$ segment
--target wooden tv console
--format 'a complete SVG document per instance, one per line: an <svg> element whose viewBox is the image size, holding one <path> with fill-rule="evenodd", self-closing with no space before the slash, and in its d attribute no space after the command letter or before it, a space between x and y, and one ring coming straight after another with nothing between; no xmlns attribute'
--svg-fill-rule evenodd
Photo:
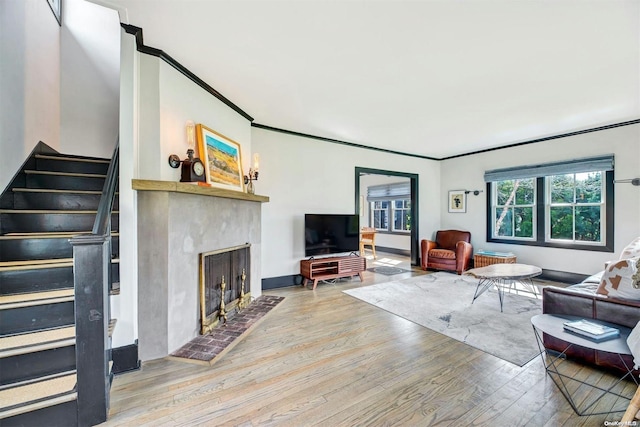
<svg viewBox="0 0 640 427"><path fill-rule="evenodd" d="M353 255L347 256L307 259L300 261L300 273L303 277L303 281L302 285L306 287L308 281L313 279L313 289L315 290L319 280L327 280L337 278L356 276L357 274L363 282L362 272L366 270L366 258L358 256Z"/></svg>

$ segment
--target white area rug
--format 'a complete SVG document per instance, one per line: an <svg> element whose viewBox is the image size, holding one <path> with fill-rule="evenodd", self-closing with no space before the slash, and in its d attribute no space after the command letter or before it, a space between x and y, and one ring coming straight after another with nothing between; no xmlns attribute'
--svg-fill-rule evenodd
<svg viewBox="0 0 640 427"><path fill-rule="evenodd" d="M494 288L485 292L472 304L473 297L478 281L472 277L440 272L436 273L347 290L343 292L382 309L515 364L521 367L539 354L530 320L532 316L541 313L541 300L532 297L530 293L505 293L503 312L500 312L498 293Z"/></svg>

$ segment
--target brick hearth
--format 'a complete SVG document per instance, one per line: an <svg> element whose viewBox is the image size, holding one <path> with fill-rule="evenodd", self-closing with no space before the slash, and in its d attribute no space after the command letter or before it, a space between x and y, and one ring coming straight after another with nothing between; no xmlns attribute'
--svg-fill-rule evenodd
<svg viewBox="0 0 640 427"><path fill-rule="evenodd" d="M266 295L262 295L251 303L248 307L230 317L226 324L216 328L209 334L198 336L170 355L181 360L199 363L212 364L230 350L246 336L250 331L254 327L274 308L285 298L282 297Z"/></svg>

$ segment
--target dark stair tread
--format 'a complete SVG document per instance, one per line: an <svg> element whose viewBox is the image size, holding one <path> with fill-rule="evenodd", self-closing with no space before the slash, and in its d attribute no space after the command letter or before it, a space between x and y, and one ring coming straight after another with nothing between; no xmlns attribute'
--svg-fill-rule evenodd
<svg viewBox="0 0 640 427"><path fill-rule="evenodd" d="M105 179L107 175L101 174L84 173L66 172L51 171L29 170L25 170L24 173L28 175L53 175L58 176L77 177L94 178L98 178Z"/></svg>
<svg viewBox="0 0 640 427"><path fill-rule="evenodd" d="M74 298L74 289L72 288L54 290L30 293L4 295L0 295L0 310L15 309L15 308L30 307L39 305L52 304L63 302L72 301Z"/></svg>
<svg viewBox="0 0 640 427"><path fill-rule="evenodd" d="M2 407L0 407L0 419L2 419L54 405L76 399L77 395L75 391L77 380L75 371L71 372L67 372L61 375L54 375L43 380L31 381L25 384L18 384L0 389L0 402L2 402Z"/></svg>
<svg viewBox="0 0 640 427"><path fill-rule="evenodd" d="M4 271L23 270L37 269L52 268L73 266L73 258L64 258L62 259L29 260L23 261L16 261L0 262L0 272ZM110 261L113 263L119 263L121 259L115 258Z"/></svg>
<svg viewBox="0 0 640 427"><path fill-rule="evenodd" d="M53 160L66 161L71 161L89 163L93 163L110 164L110 159L88 157L84 157L68 155L60 155L40 154L36 154L34 158L41 159Z"/></svg>
<svg viewBox="0 0 640 427"><path fill-rule="evenodd" d="M43 193L66 194L76 194L97 195L101 195L103 191L95 190L77 190L57 189L35 188L29 188L17 187L10 190L16 192ZM114 194L119 195L119 191Z"/></svg>
<svg viewBox="0 0 640 427"><path fill-rule="evenodd" d="M28 239L67 238L71 238L75 236L82 235L86 235L91 234L91 231L84 232L43 232L9 233L0 236L0 240L19 240ZM119 232L115 231L111 233L111 237L119 237Z"/></svg>
<svg viewBox="0 0 640 427"><path fill-rule="evenodd" d="M3 358L62 347L75 344L75 326L67 326L65 327L55 328L44 330L18 334L2 337L0 337L0 359Z"/></svg>
<svg viewBox="0 0 640 427"><path fill-rule="evenodd" d="M0 214L66 214L70 215L75 214L95 214L98 212L95 210L54 210L50 209L46 210L28 209L0 209ZM119 214L119 211L114 210L111 214Z"/></svg>
<svg viewBox="0 0 640 427"><path fill-rule="evenodd" d="M111 285L111 287L109 293L111 295L120 295L120 282L113 282Z"/></svg>
<svg viewBox="0 0 640 427"><path fill-rule="evenodd" d="M11 189L12 192L19 193L34 193L57 194L63 195L68 194L91 195L101 195L103 191L97 190L82 190L60 189L34 188L15 187ZM115 192L116 196L120 193L119 192Z"/></svg>

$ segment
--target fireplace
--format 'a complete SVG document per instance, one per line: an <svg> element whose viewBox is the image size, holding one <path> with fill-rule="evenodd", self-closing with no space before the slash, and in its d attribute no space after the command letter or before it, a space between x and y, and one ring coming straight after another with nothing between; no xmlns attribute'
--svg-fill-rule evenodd
<svg viewBox="0 0 640 427"><path fill-rule="evenodd" d="M201 187L179 182L147 181L134 180L134 187L137 191L138 221L138 324L139 358L144 361L165 357L201 334L200 285L200 256L205 253L248 245L244 292L255 299L261 296L261 204L268 201L267 197L214 188ZM225 272L225 293L232 293L231 278L242 274ZM229 296L227 310L238 296Z"/></svg>
<svg viewBox="0 0 640 427"><path fill-rule="evenodd" d="M228 316L247 306L251 296L247 286L250 281L251 270L250 243L239 246L212 251L200 254L200 312L201 326L200 333L204 335L208 333L221 322L226 322Z"/></svg>

